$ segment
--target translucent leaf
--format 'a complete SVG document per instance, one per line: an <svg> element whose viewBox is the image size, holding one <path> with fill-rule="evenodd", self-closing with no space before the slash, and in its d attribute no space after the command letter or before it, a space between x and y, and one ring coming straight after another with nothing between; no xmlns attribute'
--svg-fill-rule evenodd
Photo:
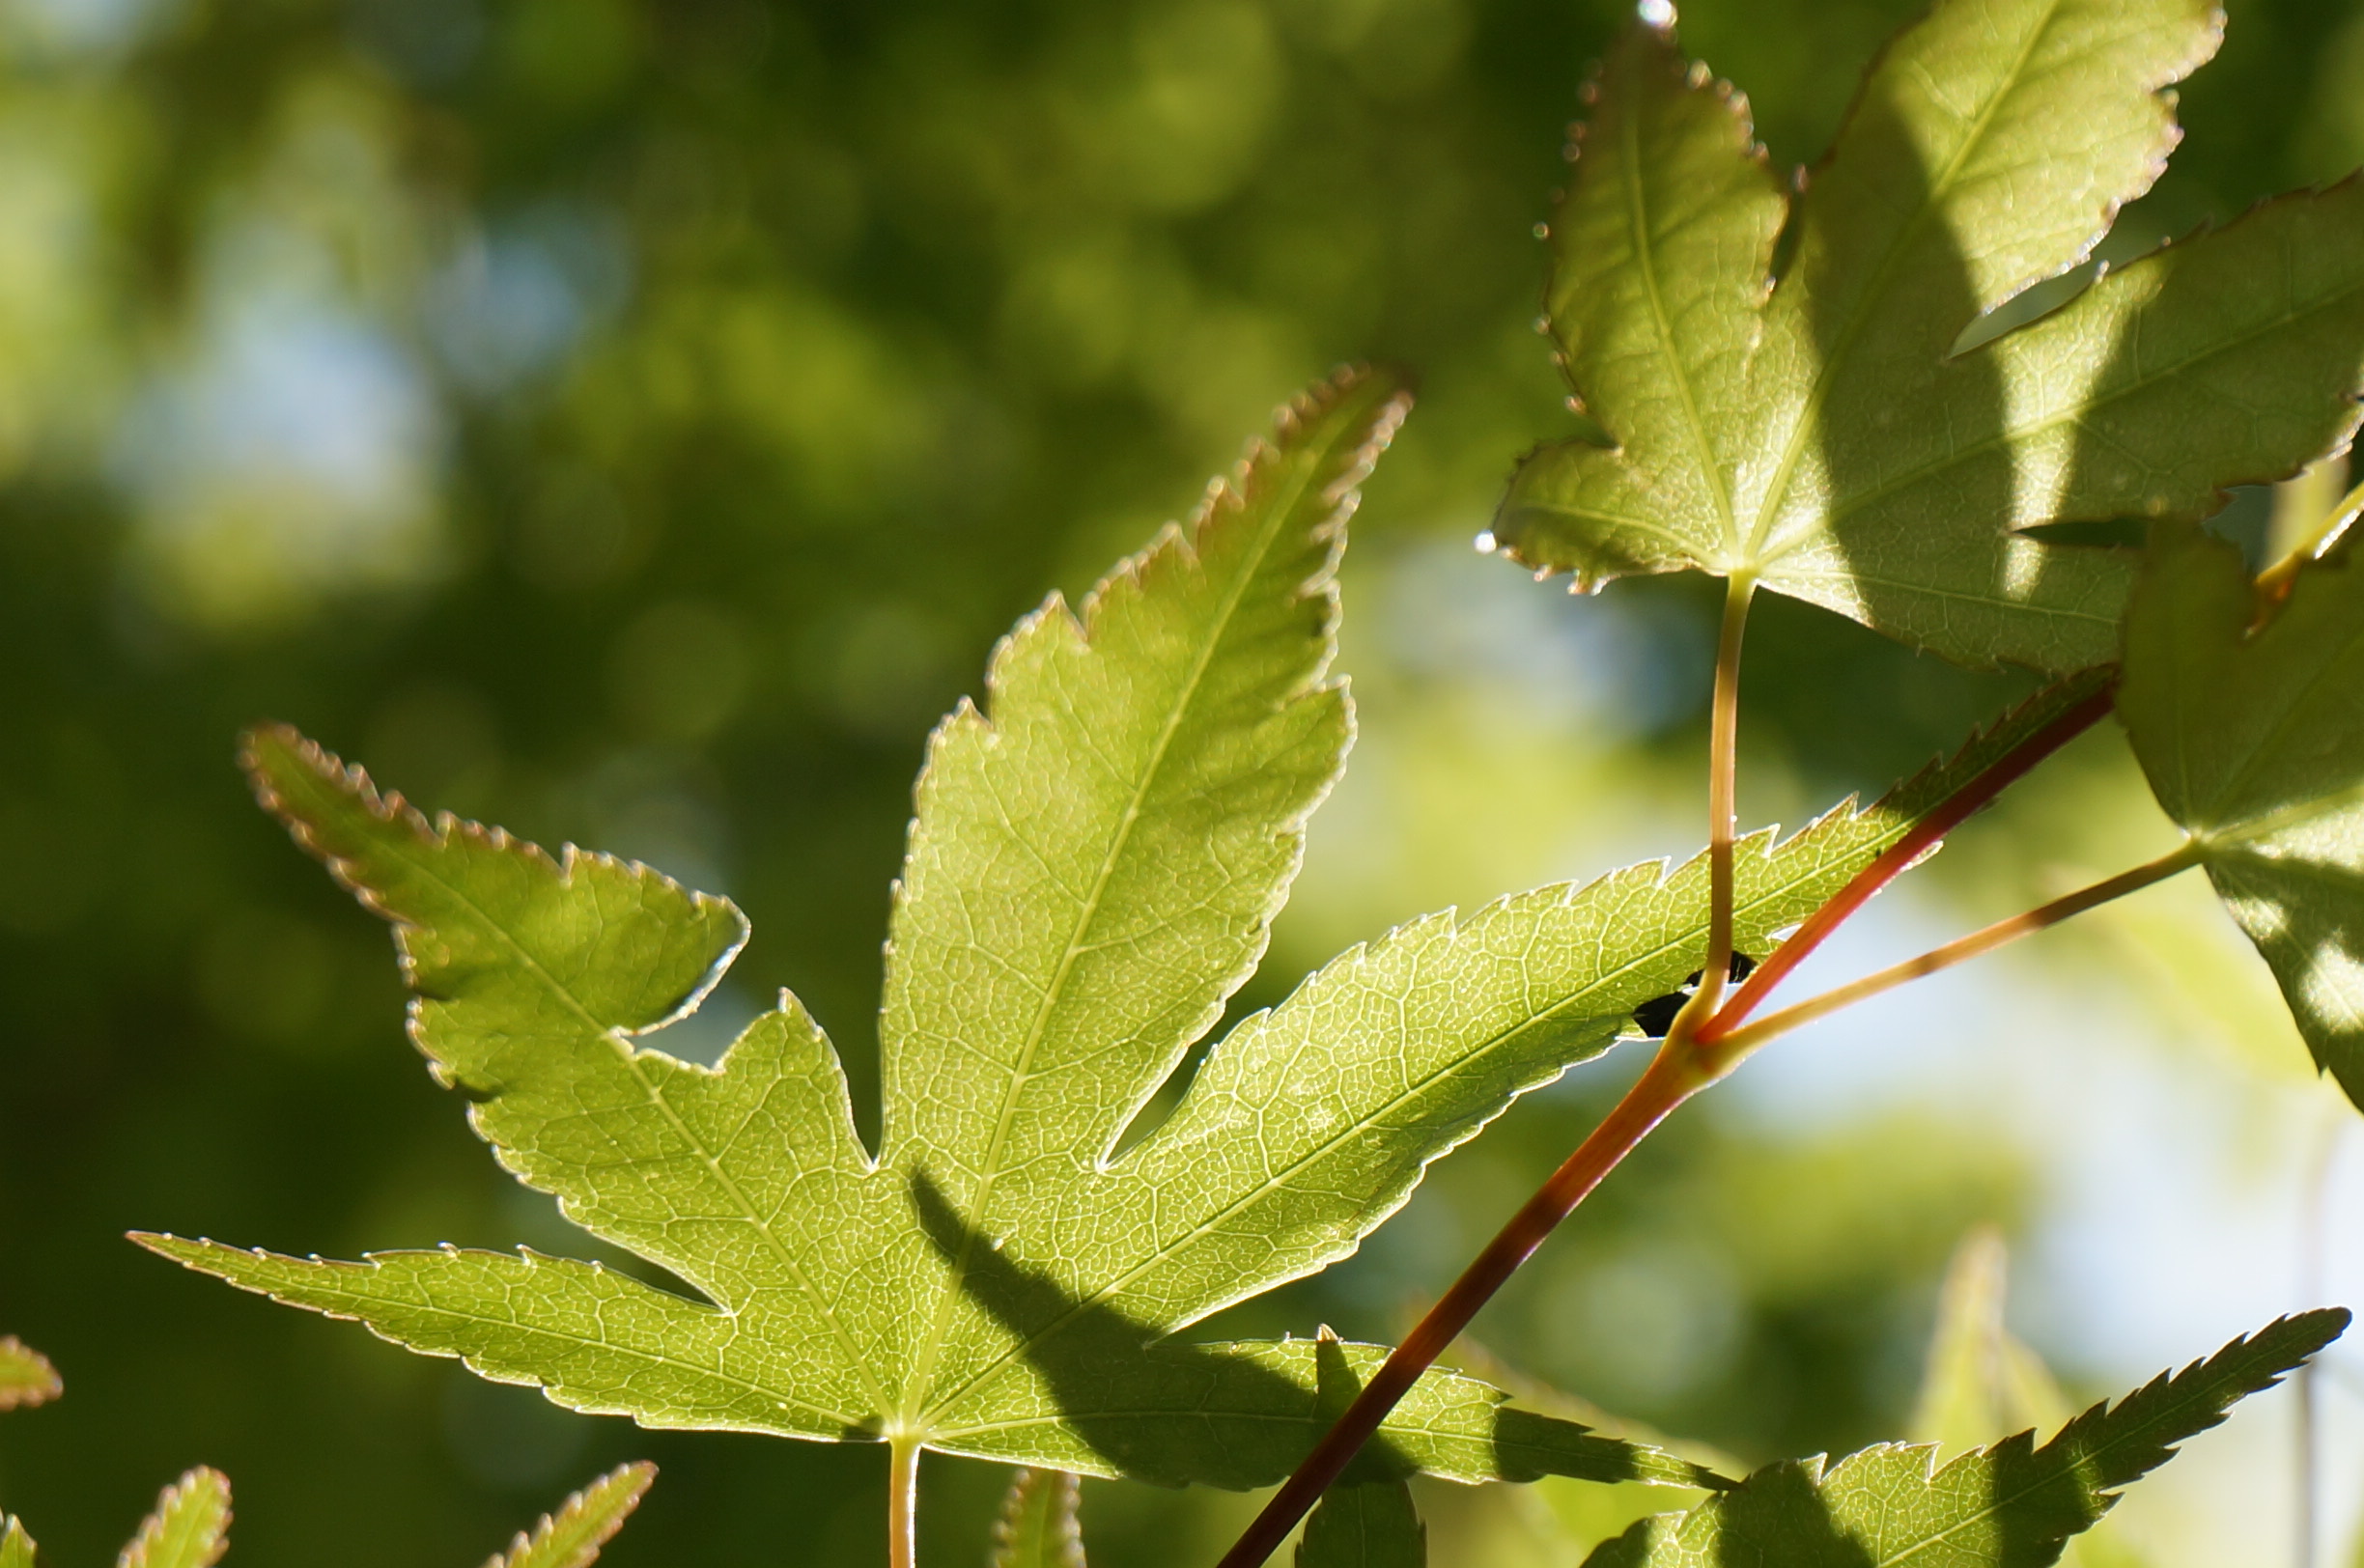
<svg viewBox="0 0 2364 1568"><path fill-rule="evenodd" d="M643 1462L619 1467L570 1497L554 1514L544 1517L530 1534L519 1534L508 1551L490 1559L485 1568L588 1568L640 1501L656 1475L656 1466Z"/></svg>
<svg viewBox="0 0 2364 1568"><path fill-rule="evenodd" d="M1328 1490L1308 1519L1295 1556L1296 1568L1425 1568L1425 1528L1419 1518L1408 1485L1401 1480L1337 1484Z"/></svg>
<svg viewBox="0 0 2364 1568"><path fill-rule="evenodd" d="M1342 1258L1409 1196L1428 1162L1629 1028L1632 1010L1698 966L1705 942L1706 866L1651 864L1424 918L1346 953L1213 1046L1171 1116L1112 1157L1125 1128L1253 963L1294 868L1305 818L1338 768L1347 710L1326 672L1337 611L1331 580L1354 487L1402 408L1381 380L1328 385L1295 408L1189 531L1172 531L1093 592L1079 622L1055 602L996 652L986 710L960 709L937 734L893 922L882 1151L860 1144L835 1052L794 997L751 1025L714 1069L679 1062L640 1037L697 1003L746 938L738 911L639 866L568 849L555 857L493 829L421 815L289 731L258 732L248 757L262 797L366 904L395 923L420 1047L506 1165L591 1232L663 1268L687 1290L566 1258L451 1249L310 1261L166 1237L145 1240L167 1256L581 1408L648 1423L872 1442L893 1429L940 1450L1066 1471L1250 1488L1279 1481L1327 1426L1322 1369L1362 1378L1385 1352L1312 1340L1195 1345L1177 1333L1221 1307ZM1736 933L1758 954L2014 741L2092 692L2094 677L2059 685L1872 809L1840 808L1787 841L1756 834L1738 855ZM1435 1371L1401 1404L1379 1441L1387 1464L1473 1481L1552 1474L1712 1484L1696 1466L1509 1406L1479 1381Z"/></svg>
<svg viewBox="0 0 2364 1568"><path fill-rule="evenodd" d="M53 1366L45 1358L13 1336L0 1336L0 1411L36 1406L61 1395L64 1384Z"/></svg>
<svg viewBox="0 0 2364 1568"><path fill-rule="evenodd" d="M1086 1568L1078 1514L1080 1480L1074 1473L1023 1467L1016 1471L995 1526L990 1568Z"/></svg>
<svg viewBox="0 0 2364 1568"><path fill-rule="evenodd" d="M2195 530L2171 529L2155 541L2126 620L2125 673L2117 708L2161 807L2190 834L2219 895L2270 966L2317 1062L2336 1077L2351 1100L2364 1106L2364 576L2346 550L2301 569L2280 612L2259 629L2259 599L2237 548Z"/></svg>
<svg viewBox="0 0 2364 1568"><path fill-rule="evenodd" d="M1493 533L1518 560L1596 582L1624 574L1689 570L1743 574L1962 662L2073 669L2108 659L2132 570L2120 552L2042 542L2026 530L2053 522L2207 516L2231 485L2281 478L2347 439L2364 363L2364 188L2291 196L2101 278L2067 306L1957 353L1972 324L2030 285L2081 264L2123 204L2150 187L2177 135L2165 89L2214 51L2221 18L2207 0L1942 0L1872 66L1829 156L1795 205L1795 253L1776 284L1774 249L1791 204L1755 146L1744 100L1683 62L1669 33L1637 25L1607 63L1558 214L1548 319L1572 386L1610 445L1577 441L1536 453L1516 475Z"/></svg>
<svg viewBox="0 0 2364 1568"><path fill-rule="evenodd" d="M2032 1429L2041 1436L2068 1423L2075 1411L2040 1357L2007 1329L2005 1319L2008 1255L2001 1234L1988 1225L1971 1232L1956 1248L1942 1284L1926 1373L1907 1434L1913 1442L1936 1443L1941 1458L1990 1444L2016 1431ZM2139 1568L2143 1560L2105 1521L2069 1542L2061 1559L2068 1568Z"/></svg>
<svg viewBox="0 0 2364 1568"><path fill-rule="evenodd" d="M118 1568L209 1568L220 1558L227 1547L227 1530L232 1518L230 1482L221 1472L205 1467L190 1470L160 1495L155 1508L119 1557Z"/></svg>
<svg viewBox="0 0 2364 1568"><path fill-rule="evenodd" d="M1883 1444L1853 1454L1826 1470L1820 1459L1774 1464L1686 1513L1646 1519L1590 1555L1587 1568L1714 1568L1740 1561L1761 1568L1860 1568L1906 1561L1954 1568L2039 1568L2058 1560L2066 1542L2103 1516L2122 1488L2168 1460L2181 1442L2219 1423L2234 1402L2273 1384L2339 1334L2350 1315L2334 1308L2283 1319L2173 1376L2163 1376L2112 1406L2095 1405L2040 1448L2026 1433L1941 1464L1934 1445Z"/></svg>

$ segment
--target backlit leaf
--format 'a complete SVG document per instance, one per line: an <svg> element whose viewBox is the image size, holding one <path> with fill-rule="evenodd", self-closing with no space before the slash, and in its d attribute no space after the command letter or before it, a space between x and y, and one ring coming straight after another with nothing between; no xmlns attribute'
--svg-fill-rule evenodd
<svg viewBox="0 0 2364 1568"><path fill-rule="evenodd" d="M1335 1414L1323 1377L1366 1378L1385 1351L1322 1339L1194 1345L1174 1335L1214 1310L1340 1259L1407 1198L1428 1164L1532 1089L1610 1047L1639 1002L1673 989L1705 948L1705 864L1648 865L1424 918L1345 953L1212 1048L1172 1114L1113 1157L1120 1135L1253 965L1295 865L1305 818L1337 771L1347 732L1344 696L1326 677L1337 607L1330 582L1353 489L1402 407L1381 380L1336 383L1300 405L1188 532L1170 532L1093 592L1079 621L1054 601L996 652L987 708L956 711L933 742L895 914L886 1013L883 1150L862 1147L833 1049L792 996L747 1029L715 1069L677 1061L641 1036L696 1004L746 938L738 911L640 866L569 850L554 857L496 830L421 815L289 731L258 732L248 757L262 797L398 934L420 1048L507 1165L588 1230L660 1266L696 1294L561 1257L445 1249L331 1263L155 1236L146 1245L197 1268L587 1410L648 1423L867 1442L899 1432L940 1450L1073 1472L1248 1488L1279 1481ZM1715 1478L1670 1456L1515 1408L1478 1380L1434 1370L1393 1413L1370 1462L1469 1481L1559 1475L1711 1484ZM2097 687L2095 677L2058 685L1871 809L1840 808L1787 841L1756 834L1738 854L1736 933L1758 954L1994 757Z"/></svg>
<svg viewBox="0 0 2364 1568"><path fill-rule="evenodd" d="M1775 247L1792 205L1755 145L1744 100L1684 64L1669 33L1637 25L1610 58L1558 213L1548 319L1572 387L1612 444L1570 443L1535 454L1516 475L1493 533L1517 560L1597 582L1621 574L1692 569L1746 575L1974 666L2008 660L2060 671L2107 660L2132 571L2121 552L2040 542L2024 530L2052 522L2207 516L2230 485L2284 477L2347 438L2364 357L2364 188L2299 194L2104 276L2065 307L1957 353L1966 328L2029 286L2082 263L2124 203L2150 187L2177 135L2165 89L2214 51L2222 19L2207 0L1942 0L1874 63L1832 152L1795 206L1795 252L1775 283Z"/></svg>
<svg viewBox="0 0 2364 1568"><path fill-rule="evenodd" d="M1081 1479L1073 1473L1022 1467L1015 1474L995 1526L990 1568L1086 1568L1078 1514Z"/></svg>
<svg viewBox="0 0 2364 1568"><path fill-rule="evenodd" d="M119 1568L210 1568L226 1551L228 1526L231 1521L231 1487L226 1475L201 1466L188 1471L160 1495L155 1508L119 1557Z"/></svg>
<svg viewBox="0 0 2364 1568"><path fill-rule="evenodd" d="M2039 1568L2057 1561L2068 1539L2088 1528L2115 1503L2117 1491L2167 1461L2181 1442L2219 1423L2234 1402L2273 1384L2339 1334L2350 1315L2334 1308L2285 1318L2173 1376L2165 1375L2112 1406L2095 1405L2040 1448L2028 1432L1941 1464L1935 1445L1882 1444L1849 1456L1826 1471L1821 1459L1772 1464L1688 1512L1645 1520L1588 1557L1587 1568L1715 1568L1741 1561L1759 1568L1865 1568L1908 1562L1932 1568Z"/></svg>
<svg viewBox="0 0 2364 1568"><path fill-rule="evenodd" d="M2219 895L2272 968L2316 1061L2364 1106L2364 574L2347 549L2300 569L2286 604L2261 629L2259 598L2237 548L2196 530L2171 529L2155 541L2126 620L2125 676L2117 707L2154 793L2167 813L2189 834Z"/></svg>
<svg viewBox="0 0 2364 1568"><path fill-rule="evenodd" d="M53 1365L42 1356L13 1336L0 1336L0 1411L36 1406L59 1396L63 1390L63 1384Z"/></svg>
<svg viewBox="0 0 2364 1568"><path fill-rule="evenodd" d="M520 1533L508 1551L490 1559L485 1568L587 1568L637 1506L656 1475L656 1466L644 1462L621 1466L569 1498L554 1514L545 1516L530 1534Z"/></svg>

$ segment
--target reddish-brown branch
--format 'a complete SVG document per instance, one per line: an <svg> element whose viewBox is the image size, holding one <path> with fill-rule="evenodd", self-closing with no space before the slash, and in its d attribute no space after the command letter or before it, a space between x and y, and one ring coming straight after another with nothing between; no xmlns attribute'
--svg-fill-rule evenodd
<svg viewBox="0 0 2364 1568"><path fill-rule="evenodd" d="M2160 882L2201 863L2205 855L2199 844L2189 841L2167 854L2014 915L1884 969L1821 994L1698 1046L1703 1068L1712 1078L1724 1076L1759 1045L1879 994L1953 966Z"/></svg>
<svg viewBox="0 0 2364 1568"><path fill-rule="evenodd" d="M1393 1409L1518 1268L1649 1132L1708 1080L1694 1073L1690 1050L1670 1042L1609 1115L1508 1222L1406 1337L1221 1561L1219 1568L1258 1568L1340 1474Z"/></svg>
<svg viewBox="0 0 2364 1568"><path fill-rule="evenodd" d="M1506 1225L1397 1348L1219 1563L1219 1568L1259 1568L1354 1458L1394 1407L1520 1266L1634 1148L1684 1101L1730 1069L1736 1055L1704 1049L1734 1032L1776 984L1869 900L1961 823L2111 710L2114 691L2104 686L2019 743L1940 804L1804 922L1695 1033L1679 1019L1650 1067L1585 1141Z"/></svg>
<svg viewBox="0 0 2364 1568"><path fill-rule="evenodd" d="M1715 1015L1696 1031L1696 1042L1706 1046L1736 1030L1778 984L1872 898L1963 822L2045 759L2112 711L2115 686L2106 686L2067 711L2006 753L1929 813L1816 910L1755 970Z"/></svg>

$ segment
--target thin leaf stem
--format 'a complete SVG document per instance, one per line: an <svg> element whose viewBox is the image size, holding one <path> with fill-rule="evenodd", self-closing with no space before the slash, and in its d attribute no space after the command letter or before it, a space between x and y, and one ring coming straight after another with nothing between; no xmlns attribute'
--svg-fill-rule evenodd
<svg viewBox="0 0 2364 1568"><path fill-rule="evenodd" d="M2114 686L2104 686L2017 744L1927 815L1807 919L1792 936L1776 948L1692 1038L1703 1047L1734 1033L1773 988L1881 889L1942 842L1949 832L2112 710Z"/></svg>
<svg viewBox="0 0 2364 1568"><path fill-rule="evenodd" d="M2320 1431L2317 1406L2318 1367L2312 1358L2293 1376L2295 1395L2296 1497L2294 1539L2295 1568L2316 1568L2319 1552ZM2300 1225L2300 1301L2311 1302L2322 1299L2325 1250L2324 1219L2346 1118L2344 1106L2323 1121L2310 1164Z"/></svg>
<svg viewBox="0 0 2364 1568"><path fill-rule="evenodd" d="M2205 854L2198 842L2188 842L2169 854L2006 919L1853 982L1833 989L1742 1027L1695 1044L1705 1058L1702 1066L1712 1077L1722 1077L1759 1045L1869 997L1952 966L2164 880L2200 863Z"/></svg>
<svg viewBox="0 0 2364 1568"><path fill-rule="evenodd" d="M1694 1026L1712 1018L1724 993L1733 946L1734 844L1736 833L1736 751L1739 674L1746 623L1756 585L1754 574L1736 573L1728 578L1711 701L1709 785L1709 860L1710 882L1709 944L1700 985L1684 1010ZM1690 1032L1679 1024L1673 1032L1680 1038Z"/></svg>
<svg viewBox="0 0 2364 1568"><path fill-rule="evenodd" d="M2364 511L2364 483L2359 483L2329 509L2312 529L2257 576L2256 583L2261 602L2267 604L2278 603L2287 595L2299 570L2330 548Z"/></svg>
<svg viewBox="0 0 2364 1568"><path fill-rule="evenodd" d="M915 1568L915 1532L918 1468L922 1445L915 1436L898 1435L889 1439L888 1533L889 1568Z"/></svg>
<svg viewBox="0 0 2364 1568"><path fill-rule="evenodd" d="M1258 1568L1337 1478L1397 1403L1544 1240L1662 1120L1711 1079L1697 1071L1693 1050L1670 1041L1618 1105L1548 1181L1527 1201L1404 1339L1223 1558L1218 1568Z"/></svg>

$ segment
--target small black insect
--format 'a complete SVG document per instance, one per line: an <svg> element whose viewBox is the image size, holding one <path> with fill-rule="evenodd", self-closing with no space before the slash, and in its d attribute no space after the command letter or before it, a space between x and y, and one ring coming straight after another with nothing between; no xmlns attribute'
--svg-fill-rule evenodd
<svg viewBox="0 0 2364 1568"><path fill-rule="evenodd" d="M1683 990L1646 1000L1634 1009L1632 1016L1645 1037L1654 1039L1665 1038L1675 1018L1703 978L1703 971L1693 971L1686 979ZM1736 984L1745 979L1755 966L1755 960L1736 950L1731 954L1729 972L1731 982Z"/></svg>

